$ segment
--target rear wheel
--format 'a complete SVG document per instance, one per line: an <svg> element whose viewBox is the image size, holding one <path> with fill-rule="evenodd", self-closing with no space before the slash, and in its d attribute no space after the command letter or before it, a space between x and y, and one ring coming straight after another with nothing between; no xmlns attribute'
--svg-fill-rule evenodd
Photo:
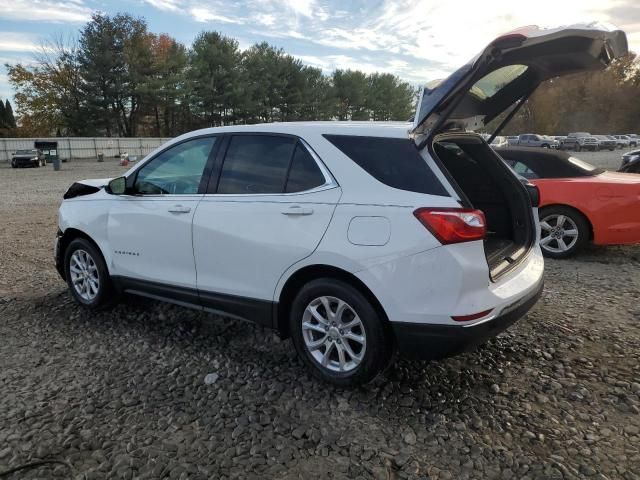
<svg viewBox="0 0 640 480"><path fill-rule="evenodd" d="M572 255L589 241L589 226L587 221L582 214L572 208L560 206L555 206L542 209L539 214L541 229L541 237L540 244L543 254L552 258L566 258Z"/></svg>
<svg viewBox="0 0 640 480"><path fill-rule="evenodd" d="M349 386L367 383L376 377L390 362L392 351L392 341L387 333L383 319L376 309L358 289L342 281L333 279L319 279L310 282L302 288L293 301L290 313L290 329L294 345L299 356L315 377L338 386Z"/></svg>
<svg viewBox="0 0 640 480"><path fill-rule="evenodd" d="M65 276L72 295L77 302L86 307L93 309L103 308L112 305L117 299L106 265L101 254L93 244L84 238L77 238L70 243L65 252Z"/></svg>

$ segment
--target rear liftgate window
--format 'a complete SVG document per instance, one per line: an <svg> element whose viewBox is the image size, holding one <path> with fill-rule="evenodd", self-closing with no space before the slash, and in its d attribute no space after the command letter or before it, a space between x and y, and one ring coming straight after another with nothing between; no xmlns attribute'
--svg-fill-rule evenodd
<svg viewBox="0 0 640 480"><path fill-rule="evenodd" d="M373 177L384 184L398 189L420 193L444 196L449 196L446 190L421 156L412 140L397 138L357 136L345 135L324 135L324 137Z"/></svg>

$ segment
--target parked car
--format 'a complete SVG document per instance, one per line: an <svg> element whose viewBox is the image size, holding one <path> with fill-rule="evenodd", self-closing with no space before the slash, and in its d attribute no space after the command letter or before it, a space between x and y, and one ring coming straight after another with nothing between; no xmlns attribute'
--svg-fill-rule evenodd
<svg viewBox="0 0 640 480"><path fill-rule="evenodd" d="M620 167L618 171L622 172L631 173L640 173L640 150L635 150L625 153L622 157L622 162Z"/></svg>
<svg viewBox="0 0 640 480"><path fill-rule="evenodd" d="M626 173L609 172L595 167L566 152L543 152L511 147L500 151L501 155L514 170L539 188L541 197L539 215L541 230L541 247L544 255L555 258L567 258L591 241L598 245L625 244L640 243L640 176Z"/></svg>
<svg viewBox="0 0 640 480"><path fill-rule="evenodd" d="M536 232L538 189L523 182L477 134L465 132L473 125L480 129L551 77L605 67L611 60L627 53L625 33L589 26L551 30L527 28L494 40L480 55L439 84L422 91L412 125L346 122L282 123L220 127L188 133L157 149L119 178L80 181L71 186L61 204L55 254L57 268L77 303L95 309L115 302L120 291L253 320L292 338L299 356L315 376L341 386L371 381L388 363L394 348L413 358L442 358L475 346L509 326L531 308L542 291L544 266Z"/></svg>
<svg viewBox="0 0 640 480"><path fill-rule="evenodd" d="M605 135L593 135L598 141L598 150L607 150L614 151L617 147L617 139L612 139Z"/></svg>
<svg viewBox="0 0 640 480"><path fill-rule="evenodd" d="M575 133L569 133L567 138L575 139L576 144L574 150L579 151L583 150L598 151L599 149L599 140L589 133L585 132L577 132Z"/></svg>
<svg viewBox="0 0 640 480"><path fill-rule="evenodd" d="M509 145L509 144L506 137L502 136L496 136L492 141L490 144L492 147L499 148L505 147Z"/></svg>
<svg viewBox="0 0 640 480"><path fill-rule="evenodd" d="M640 136L636 134L626 134L625 136L629 139L630 145L631 146L636 146L640 145Z"/></svg>
<svg viewBox="0 0 640 480"><path fill-rule="evenodd" d="M47 162L45 157L41 151L37 149L25 149L19 150L12 154L11 163L11 168L26 167L28 166L33 167L39 167L46 166Z"/></svg>
<svg viewBox="0 0 640 480"><path fill-rule="evenodd" d="M631 146L631 140L628 136L624 135L613 135L617 140L618 141L618 145L622 148L627 148Z"/></svg>
<svg viewBox="0 0 640 480"><path fill-rule="evenodd" d="M518 138L517 142L510 144L513 145L527 147L556 148L558 148L559 142L551 138L542 135L532 134L520 134Z"/></svg>
<svg viewBox="0 0 640 480"><path fill-rule="evenodd" d="M519 138L518 136L507 136L506 138L509 145L517 145Z"/></svg>
<svg viewBox="0 0 640 480"><path fill-rule="evenodd" d="M577 138L573 137L563 136L557 136L553 138L558 142L558 149L565 150L576 150L579 148L579 144Z"/></svg>
<svg viewBox="0 0 640 480"><path fill-rule="evenodd" d="M508 145L508 142L506 137L502 136L496 136L496 137L492 139L490 145L495 148L500 148ZM491 136L491 135L482 133L484 134L480 134L483 138L484 140L488 142Z"/></svg>

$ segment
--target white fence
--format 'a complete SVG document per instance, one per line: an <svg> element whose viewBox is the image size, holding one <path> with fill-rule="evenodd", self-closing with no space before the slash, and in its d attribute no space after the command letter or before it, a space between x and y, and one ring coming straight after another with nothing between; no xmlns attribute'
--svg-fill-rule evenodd
<svg viewBox="0 0 640 480"><path fill-rule="evenodd" d="M34 149L34 141L56 141L58 146L58 156L62 159L70 160L82 158L96 158L100 152L107 158L119 156L124 153L137 156L139 159L170 139L171 138L128 138L106 137L57 137L55 138L0 138L0 162L9 161L13 152L22 149Z"/></svg>

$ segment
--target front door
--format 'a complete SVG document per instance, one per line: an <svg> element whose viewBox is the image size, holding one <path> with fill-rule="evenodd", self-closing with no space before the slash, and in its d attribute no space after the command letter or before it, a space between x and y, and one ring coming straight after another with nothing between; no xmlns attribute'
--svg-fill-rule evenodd
<svg viewBox="0 0 640 480"><path fill-rule="evenodd" d="M281 276L291 265L308 256L315 250L328 226L341 192L334 180L318 158L303 142L295 137L259 134L234 135L230 138L224 159L210 185L210 194L205 195L195 214L193 230L193 241L197 267L199 292L202 304L263 323L269 323L269 310L277 283Z"/></svg>
<svg viewBox="0 0 640 480"><path fill-rule="evenodd" d="M157 155L132 173L135 177L131 194L116 197L110 210L108 222L108 236L113 255L113 274L128 279L192 289L194 296L191 300L197 301L196 282L196 272L193 255L191 227L196 207L202 198L207 179L205 173L206 166L218 137L208 136L188 140L172 146Z"/></svg>

